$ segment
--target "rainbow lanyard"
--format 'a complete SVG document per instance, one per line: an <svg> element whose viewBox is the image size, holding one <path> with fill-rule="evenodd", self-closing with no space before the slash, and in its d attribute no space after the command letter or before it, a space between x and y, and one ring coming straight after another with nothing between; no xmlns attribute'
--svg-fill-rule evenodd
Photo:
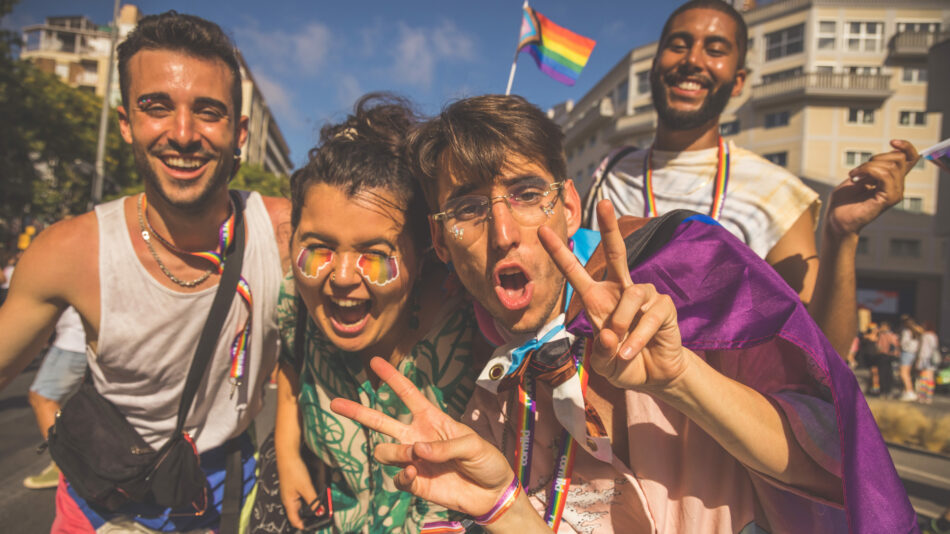
<svg viewBox="0 0 950 534"><path fill-rule="evenodd" d="M523 487L527 488L530 480L531 460L533 445L536 409L534 397L535 389L535 380L526 374L517 391L518 398L516 420L519 430L515 458L515 471ZM560 449L556 462L555 474L552 478L544 520L553 531L557 532L564 510L571 482L576 450L575 440L565 428L562 432ZM586 371L587 364L592 343L588 343L584 352L583 361L577 363L577 373L581 383L582 397L586 399L588 377Z"/></svg>
<svg viewBox="0 0 950 534"><path fill-rule="evenodd" d="M231 344L230 352L231 362L229 374L229 381L232 386L232 397L236 388L241 386L246 369L247 349L249 341L251 326L252 297L250 287L245 278L241 275L237 284L237 292L245 303L248 310L248 315L244 324L237 332ZM219 275L223 273L225 257L225 253L233 241L235 219L233 206L231 215L222 224L219 230L219 244L217 249L201 252L192 252L183 250L173 245L153 230L149 224L149 231L169 248L180 254L185 254L204 259L212 263ZM143 193L141 199L141 209L147 223L147 200Z"/></svg>
<svg viewBox="0 0 950 534"><path fill-rule="evenodd" d="M730 158L728 145L720 135L718 141L718 159L713 199L709 215L717 221L720 217L727 191L730 169ZM658 216L652 181L652 164L653 146L651 146L644 161L643 175L644 179L643 195L644 199L644 217L654 217Z"/></svg>

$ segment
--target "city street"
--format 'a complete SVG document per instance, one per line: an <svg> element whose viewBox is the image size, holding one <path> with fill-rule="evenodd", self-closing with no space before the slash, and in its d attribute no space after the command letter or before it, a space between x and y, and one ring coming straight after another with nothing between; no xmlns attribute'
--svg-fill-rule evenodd
<svg viewBox="0 0 950 534"><path fill-rule="evenodd" d="M0 427L4 428L0 436L0 483L4 484L0 496L0 525L4 525L4 532L23 534L39 534L48 532L53 520L55 490L27 490L21 484L23 478L39 472L49 461L48 453L36 454L35 448L42 441L26 396L39 362L33 362L11 385L0 393ZM893 444L889 449L915 509L921 518L928 521L950 503L950 457ZM267 390L267 410L255 421L259 438L266 435L273 426L274 390ZM950 414L950 397L937 397L932 410Z"/></svg>

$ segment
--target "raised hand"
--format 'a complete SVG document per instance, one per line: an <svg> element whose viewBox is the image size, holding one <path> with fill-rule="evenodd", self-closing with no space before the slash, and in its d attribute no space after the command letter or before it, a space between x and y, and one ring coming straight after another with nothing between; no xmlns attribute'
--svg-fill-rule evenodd
<svg viewBox="0 0 950 534"><path fill-rule="evenodd" d="M591 362L593 369L619 388L663 389L685 372L688 360L682 346L675 307L670 297L658 293L652 284L633 284L627 264L626 248L610 200L602 200L597 206L597 215L607 262L607 277L604 281L595 282L561 239L549 228L542 226L538 233L543 245L582 301L588 316L596 331Z"/></svg>
<svg viewBox="0 0 950 534"><path fill-rule="evenodd" d="M488 513L515 476L501 452L479 436L469 427L454 420L428 401L414 385L389 363L380 358L373 358L369 365L381 380L389 385L410 411L413 417L411 424L404 424L378 411L339 397L331 402L331 410L395 439L400 443L379 444L375 450L375 458L383 464L405 466L394 478L397 487L436 504L476 517Z"/></svg>
<svg viewBox="0 0 950 534"><path fill-rule="evenodd" d="M919 159L917 151L911 143L903 140L892 140L890 144L895 150L873 156L869 161L849 171L849 178L831 193L827 214L830 229L841 235L851 233L855 234L889 208L901 201L903 195L905 176L912 169Z"/></svg>

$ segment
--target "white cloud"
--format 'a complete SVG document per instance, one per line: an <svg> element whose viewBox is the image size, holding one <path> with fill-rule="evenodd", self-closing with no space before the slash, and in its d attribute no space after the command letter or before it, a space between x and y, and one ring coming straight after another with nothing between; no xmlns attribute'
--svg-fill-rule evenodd
<svg viewBox="0 0 950 534"><path fill-rule="evenodd" d="M292 128L303 126L303 122L300 111L293 102L293 96L280 84L276 82L266 75L262 73L258 73L254 75L256 83L272 113L278 118L278 123L285 123Z"/></svg>
<svg viewBox="0 0 950 534"><path fill-rule="evenodd" d="M391 69L393 80L425 88L430 88L439 63L447 60L453 62L474 60L474 39L463 32L451 21L443 21L435 28L415 28L403 23L398 24L397 46L391 51L394 61Z"/></svg>
<svg viewBox="0 0 950 534"><path fill-rule="evenodd" d="M266 65L275 72L286 73L297 73L309 76L319 74L327 59L333 39L331 30L325 25L315 22L311 22L292 34L282 30L263 31L256 27L238 28L235 33L242 52L246 57L253 58L255 64Z"/></svg>

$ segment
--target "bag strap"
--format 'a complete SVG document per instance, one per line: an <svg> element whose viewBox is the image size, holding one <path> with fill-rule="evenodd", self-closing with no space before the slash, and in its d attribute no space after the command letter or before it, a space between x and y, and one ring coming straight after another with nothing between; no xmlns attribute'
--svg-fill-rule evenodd
<svg viewBox="0 0 950 534"><path fill-rule="evenodd" d="M608 175L619 161L628 155L640 149L635 146L629 145L622 148L618 151L610 158L603 171L591 187L584 199L582 215L582 227L587 228L592 228L592 223L594 216L597 195Z"/></svg>
<svg viewBox="0 0 950 534"><path fill-rule="evenodd" d="M245 245L244 203L240 193L229 191L235 210L234 238L231 251L226 251L226 259L223 272L209 314L202 331L186 381L179 408L175 435L179 434L183 431L184 423L219 337L225 319L231 306L242 270Z"/></svg>
<svg viewBox="0 0 950 534"><path fill-rule="evenodd" d="M294 359L297 366L298 380L301 380L305 367L305 356L304 346L306 342L305 332L308 325L308 312L305 304L299 294L296 297L296 324L294 334L294 344L293 349ZM318 497L323 501L328 487L328 465L314 454L305 455L305 462L316 463L316 480L313 480ZM305 447L301 447L309 452ZM324 505L328 504L324 501Z"/></svg>
<svg viewBox="0 0 950 534"><path fill-rule="evenodd" d="M225 460L226 466L221 515L218 534L238 534L240 527L241 498L243 491L242 460L239 436L225 442Z"/></svg>

